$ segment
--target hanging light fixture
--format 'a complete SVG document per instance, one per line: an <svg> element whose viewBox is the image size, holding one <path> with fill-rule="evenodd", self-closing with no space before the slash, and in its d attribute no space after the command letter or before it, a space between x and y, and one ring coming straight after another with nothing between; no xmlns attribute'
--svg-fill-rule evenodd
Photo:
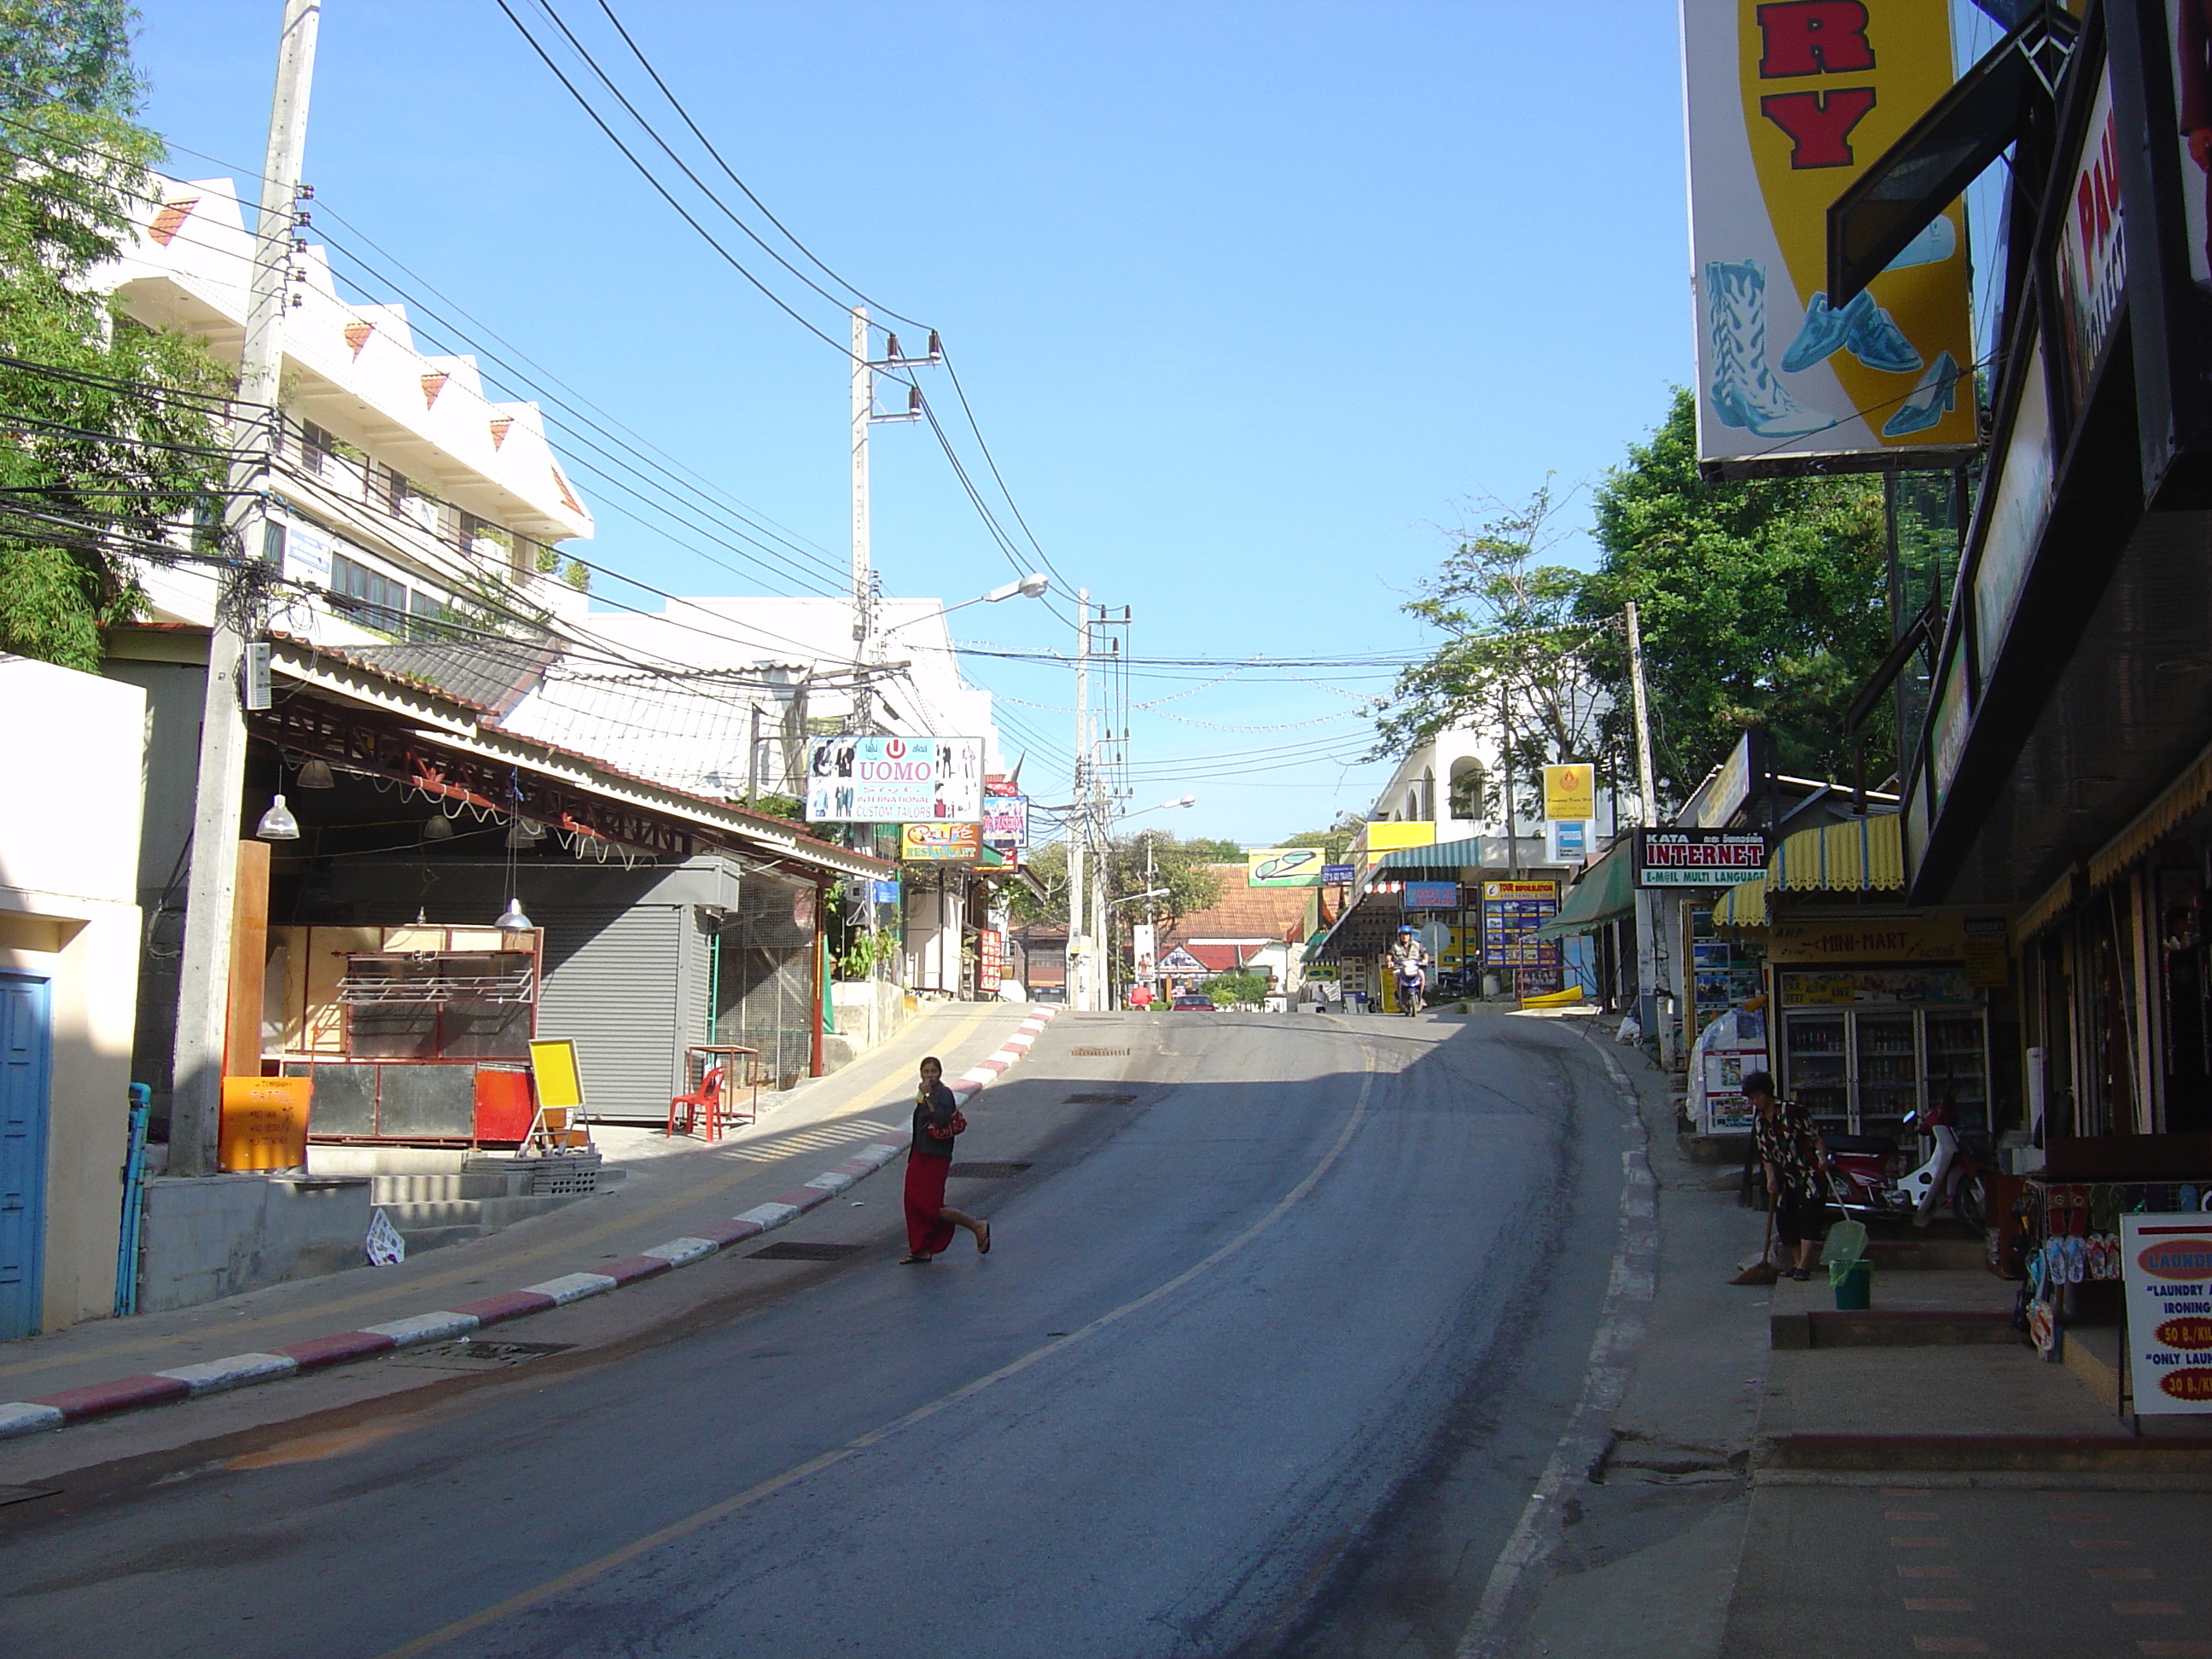
<svg viewBox="0 0 2212 1659"><path fill-rule="evenodd" d="M455 833L450 820L443 811L439 811L428 819L422 830L422 839L426 842L443 841L453 838Z"/></svg>
<svg viewBox="0 0 2212 1659"><path fill-rule="evenodd" d="M511 849L519 849L532 846L544 838L545 830L533 820L518 817L514 820L507 834L505 845Z"/></svg>
<svg viewBox="0 0 2212 1659"><path fill-rule="evenodd" d="M335 788L335 780L330 766L320 758L310 757L301 765L296 786L303 789L318 790Z"/></svg>
<svg viewBox="0 0 2212 1659"><path fill-rule="evenodd" d="M298 822L288 807L284 794L278 793L274 796L272 803L258 821L255 833L257 837L270 841L289 841L300 839L301 832Z"/></svg>
<svg viewBox="0 0 2212 1659"><path fill-rule="evenodd" d="M507 907L494 925L500 932L511 933L532 931L533 925L520 906L517 891L517 847L529 844L534 837L519 835L526 822L520 812L520 797L519 769L510 769L510 810L514 822L507 839Z"/></svg>

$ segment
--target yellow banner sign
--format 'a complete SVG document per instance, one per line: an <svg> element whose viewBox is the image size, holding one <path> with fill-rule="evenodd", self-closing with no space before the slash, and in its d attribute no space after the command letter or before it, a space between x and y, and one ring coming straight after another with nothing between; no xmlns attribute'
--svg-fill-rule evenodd
<svg viewBox="0 0 2212 1659"><path fill-rule="evenodd" d="M1954 202L1861 294L1836 307L1826 294L1829 206L1954 83L1948 0L1683 0L1699 368L1698 427L1699 459L1786 470L1791 459L1966 448L1977 442L1967 239L1962 204Z"/></svg>
<svg viewBox="0 0 2212 1659"><path fill-rule="evenodd" d="M1587 763L1549 764L1543 769L1544 818L1553 821L1592 820L1595 816L1595 769Z"/></svg>

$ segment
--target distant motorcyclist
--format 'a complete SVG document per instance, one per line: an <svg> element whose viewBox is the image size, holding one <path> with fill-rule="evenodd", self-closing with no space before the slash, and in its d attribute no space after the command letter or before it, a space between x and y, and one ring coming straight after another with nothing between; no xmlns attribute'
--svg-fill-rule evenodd
<svg viewBox="0 0 2212 1659"><path fill-rule="evenodd" d="M1390 963L1401 1008L1409 1017L1418 1012L1422 1004L1423 991L1431 960L1411 926L1401 926L1389 949Z"/></svg>

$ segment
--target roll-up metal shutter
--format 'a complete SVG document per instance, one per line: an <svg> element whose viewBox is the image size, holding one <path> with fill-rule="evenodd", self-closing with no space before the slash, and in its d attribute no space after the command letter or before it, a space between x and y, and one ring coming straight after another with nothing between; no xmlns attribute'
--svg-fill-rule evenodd
<svg viewBox="0 0 2212 1659"><path fill-rule="evenodd" d="M671 1096L681 1090L680 1071L686 1029L680 1022L679 966L690 907L653 905L617 908L538 908L533 917L545 933L545 968L538 1020L539 1036L575 1040L589 1112L595 1116L665 1121Z"/></svg>

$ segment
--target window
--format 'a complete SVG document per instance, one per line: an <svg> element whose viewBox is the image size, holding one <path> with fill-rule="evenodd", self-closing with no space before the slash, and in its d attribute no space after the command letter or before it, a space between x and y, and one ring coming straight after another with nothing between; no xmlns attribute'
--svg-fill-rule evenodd
<svg viewBox="0 0 2212 1659"><path fill-rule="evenodd" d="M343 556L334 554L331 561L331 599L334 609L371 629L404 637L408 630L410 594L405 586Z"/></svg>

